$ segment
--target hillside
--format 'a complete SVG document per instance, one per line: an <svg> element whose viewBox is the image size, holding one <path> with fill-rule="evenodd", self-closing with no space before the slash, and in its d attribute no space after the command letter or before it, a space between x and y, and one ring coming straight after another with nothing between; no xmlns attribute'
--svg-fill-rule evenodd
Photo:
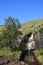
<svg viewBox="0 0 43 65"><path fill-rule="evenodd" d="M35 20L32 21L29 21L23 24L22 25L20 29L21 32L22 30L23 34L26 34L30 32L33 27L38 27L43 25L43 18Z"/></svg>
<svg viewBox="0 0 43 65"><path fill-rule="evenodd" d="M24 34L26 34L30 32L33 27L38 27L42 25L43 23L43 18L39 19L31 21L27 21L26 23L22 24L20 29L19 30ZM3 29L5 27L2 25L0 25L0 34Z"/></svg>

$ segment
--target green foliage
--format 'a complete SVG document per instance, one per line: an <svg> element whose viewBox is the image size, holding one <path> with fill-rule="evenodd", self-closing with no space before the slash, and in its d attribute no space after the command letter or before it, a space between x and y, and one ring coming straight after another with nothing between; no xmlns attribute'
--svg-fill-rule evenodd
<svg viewBox="0 0 43 65"><path fill-rule="evenodd" d="M22 52L20 51L13 51L13 53L9 47L4 47L0 49L0 56L14 56L18 58L19 58Z"/></svg>
<svg viewBox="0 0 43 65"><path fill-rule="evenodd" d="M23 34L27 34L31 31L33 27L38 27L42 26L43 22L43 18L39 19L31 21L27 21L26 23L22 24L21 29L20 27L20 32L21 30ZM30 30L30 31L29 32L29 30Z"/></svg>
<svg viewBox="0 0 43 65"><path fill-rule="evenodd" d="M43 65L43 49L38 49L40 50L36 50L35 53L35 54L37 58L42 64Z"/></svg>
<svg viewBox="0 0 43 65"><path fill-rule="evenodd" d="M18 58L20 58L20 56L22 52L23 51L15 51L13 52L13 56L14 56Z"/></svg>
<svg viewBox="0 0 43 65"><path fill-rule="evenodd" d="M16 28L20 28L21 26L21 25L19 21L17 18L7 17L9 18L5 19L5 26L9 29L13 27Z"/></svg>
<svg viewBox="0 0 43 65"><path fill-rule="evenodd" d="M43 33L43 25L39 30L39 31Z"/></svg>
<svg viewBox="0 0 43 65"><path fill-rule="evenodd" d="M13 54L10 50L9 48L4 47L0 49L0 56L13 56Z"/></svg>
<svg viewBox="0 0 43 65"><path fill-rule="evenodd" d="M27 22L25 23L21 26L21 24L19 23L19 20L11 17L8 17L7 19L5 19L5 25L4 26L0 26L0 56L10 56L10 55L13 56L13 55L19 57L21 53L21 51L14 51L14 52L11 52L11 50L13 48L13 46L15 46L16 42L17 42L17 37L20 36L23 33L23 34L27 34L32 31L31 30L35 26L37 27L43 24L43 19L39 19L34 21ZM40 52L38 51L38 52L36 52L36 56L39 58L39 56L41 55L42 52L41 51ZM24 48L25 46L24 44L21 44L21 48ZM40 31L42 31L43 29L40 28ZM10 47L9 49L8 47ZM20 32L20 31L22 31ZM21 32L23 32L21 33ZM5 48L5 47L7 47ZM20 27L21 27L21 28ZM19 28L20 28L20 29ZM14 47L15 48L15 47ZM43 56L43 55L42 56Z"/></svg>
<svg viewBox="0 0 43 65"><path fill-rule="evenodd" d="M5 47L10 47L11 49L15 49L16 43L18 43L17 38L18 37L22 34L18 29L22 26L21 25L18 19L17 18L7 17L9 18L5 19L5 22L4 27L2 31L2 35L0 35L0 46Z"/></svg>

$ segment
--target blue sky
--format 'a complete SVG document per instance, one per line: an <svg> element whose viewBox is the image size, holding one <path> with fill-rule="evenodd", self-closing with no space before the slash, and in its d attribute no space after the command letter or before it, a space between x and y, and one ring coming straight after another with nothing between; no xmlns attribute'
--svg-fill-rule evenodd
<svg viewBox="0 0 43 65"><path fill-rule="evenodd" d="M0 0L0 24L3 24L4 23L4 19L8 17L9 16L11 16L15 18L18 18L21 23L26 23L24 22L34 20L39 18L43 18L43 0Z"/></svg>

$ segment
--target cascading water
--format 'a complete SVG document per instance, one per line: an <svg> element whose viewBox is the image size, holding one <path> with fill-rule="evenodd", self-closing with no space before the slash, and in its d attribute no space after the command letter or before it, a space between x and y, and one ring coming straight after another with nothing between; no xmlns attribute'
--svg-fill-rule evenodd
<svg viewBox="0 0 43 65"><path fill-rule="evenodd" d="M27 44L28 53L30 53L30 49L31 50L35 49L35 43L34 38L32 33L31 35L28 40L29 40Z"/></svg>

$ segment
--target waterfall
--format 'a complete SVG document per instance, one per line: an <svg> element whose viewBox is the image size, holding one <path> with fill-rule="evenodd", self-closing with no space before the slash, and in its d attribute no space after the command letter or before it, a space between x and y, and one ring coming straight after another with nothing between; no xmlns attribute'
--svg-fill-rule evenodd
<svg viewBox="0 0 43 65"><path fill-rule="evenodd" d="M29 40L27 44L27 46L28 50L36 48L35 47L35 43L33 35L34 36L32 33L31 35L28 40Z"/></svg>

